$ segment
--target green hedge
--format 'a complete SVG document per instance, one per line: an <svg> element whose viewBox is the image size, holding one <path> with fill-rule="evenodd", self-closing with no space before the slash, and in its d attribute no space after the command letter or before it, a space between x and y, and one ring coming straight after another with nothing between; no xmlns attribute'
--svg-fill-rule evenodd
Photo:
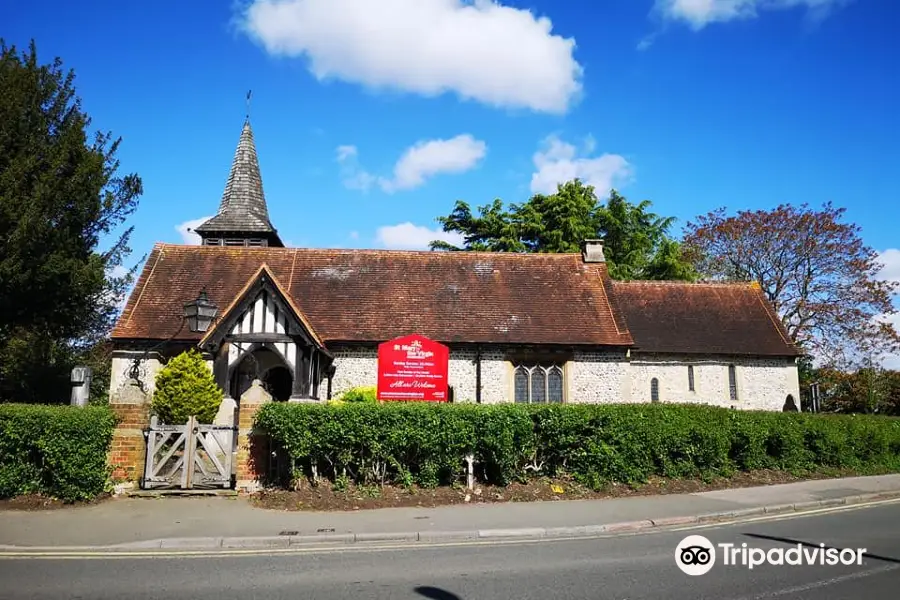
<svg viewBox="0 0 900 600"><path fill-rule="evenodd" d="M471 452L477 460L476 477L487 483L503 485L535 475L570 475L595 489L609 482L640 483L655 475L674 478L728 476L738 471L773 469L800 472L824 468L900 471L900 419L874 416L850 416L740 411L713 407L663 404L522 406L518 405L439 405L419 403L320 405L278 403L266 405L256 416L256 425L292 458L295 468L311 473L314 466L321 477L348 477L360 483L389 482L430 486L453 483L464 476L464 457Z"/></svg>
<svg viewBox="0 0 900 600"><path fill-rule="evenodd" d="M0 408L0 497L7 498L23 494L38 493L68 501L91 499L103 492L108 478L107 455L116 422L116 416L107 407L86 407L4 404Z"/></svg>

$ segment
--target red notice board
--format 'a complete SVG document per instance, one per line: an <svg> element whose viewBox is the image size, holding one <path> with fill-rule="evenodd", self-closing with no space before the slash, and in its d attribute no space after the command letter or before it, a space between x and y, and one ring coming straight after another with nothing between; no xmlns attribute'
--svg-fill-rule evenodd
<svg viewBox="0 0 900 600"><path fill-rule="evenodd" d="M419 401L448 402L448 373L449 351L448 347L421 335L409 335L381 343L378 348L378 369L377 396L379 400L392 401Z"/></svg>

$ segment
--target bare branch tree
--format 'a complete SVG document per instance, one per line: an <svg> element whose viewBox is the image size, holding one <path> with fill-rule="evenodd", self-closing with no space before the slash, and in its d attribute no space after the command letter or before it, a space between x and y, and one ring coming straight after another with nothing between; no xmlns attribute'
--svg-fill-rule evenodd
<svg viewBox="0 0 900 600"><path fill-rule="evenodd" d="M688 225L685 246L697 270L705 277L714 279L758 281L778 313L793 341L825 363L845 366L858 365L873 356L897 351L900 347L900 335L885 319L896 312L892 304L892 295L898 291L898 284L881 279L877 252L863 243L859 226L841 221L846 210L827 203L818 211L806 205L781 204L773 210L741 211L729 217L722 208L711 212Z"/></svg>

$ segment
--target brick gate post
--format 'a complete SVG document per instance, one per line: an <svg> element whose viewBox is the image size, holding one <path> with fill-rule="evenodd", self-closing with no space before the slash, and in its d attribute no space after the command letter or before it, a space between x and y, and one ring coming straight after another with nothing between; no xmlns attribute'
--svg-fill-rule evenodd
<svg viewBox="0 0 900 600"><path fill-rule="evenodd" d="M109 458L109 462L113 469L112 480L126 488L135 488L143 474L146 450L144 431L149 425L150 417L150 397L141 388L139 382L129 379L110 399L110 408L120 419L114 431Z"/></svg>
<svg viewBox="0 0 900 600"><path fill-rule="evenodd" d="M250 492L256 491L260 488L261 482L268 470L268 438L262 433L254 430L253 424L254 418L261 406L271 401L272 397L262 386L260 380L254 380L250 388L241 396L238 407L238 438L236 464L236 486L239 491Z"/></svg>

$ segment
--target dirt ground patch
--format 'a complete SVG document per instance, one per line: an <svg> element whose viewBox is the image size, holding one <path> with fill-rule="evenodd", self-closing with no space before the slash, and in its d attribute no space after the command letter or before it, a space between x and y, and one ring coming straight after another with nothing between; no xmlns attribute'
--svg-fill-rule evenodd
<svg viewBox="0 0 900 600"><path fill-rule="evenodd" d="M7 510L34 511L51 510L81 506L95 505L113 498L110 494L104 494L90 501L68 502L36 494L30 494L7 499L0 499L0 511Z"/></svg>
<svg viewBox="0 0 900 600"><path fill-rule="evenodd" d="M253 495L249 498L255 506L266 509L300 511L333 511L362 510L397 507L420 507L431 508L445 505L491 503L621 498L625 497L691 493L723 489L770 485L810 480L881 474L830 470L797 476L781 471L759 471L737 474L733 477L703 481L699 479L673 479L655 478L642 486L612 485L596 492L569 479L537 479L525 484L515 483L505 487L477 485L475 491L467 491L462 486L430 489L394 486L350 486L346 489L336 489L331 483L325 482L317 486L306 484L296 490L268 489ZM55 510L94 505L116 499L108 493L89 501L67 502L36 494L0 500L0 511L36 511Z"/></svg>
<svg viewBox="0 0 900 600"><path fill-rule="evenodd" d="M265 490L252 496L253 505L267 509L301 511L332 511L361 510L396 507L424 507L429 508L446 505L488 503L620 498L624 497L691 493L723 489L770 485L808 480L856 476L860 473L831 471L797 476L782 471L755 471L709 481L694 479L681 479L677 480L656 478L641 486L612 485L597 492L568 479L538 479L526 484L515 483L505 487L477 486L473 492L461 487L442 487L430 489L389 486L350 486L345 489L335 489L333 485L327 482L314 486L306 484L296 490Z"/></svg>

